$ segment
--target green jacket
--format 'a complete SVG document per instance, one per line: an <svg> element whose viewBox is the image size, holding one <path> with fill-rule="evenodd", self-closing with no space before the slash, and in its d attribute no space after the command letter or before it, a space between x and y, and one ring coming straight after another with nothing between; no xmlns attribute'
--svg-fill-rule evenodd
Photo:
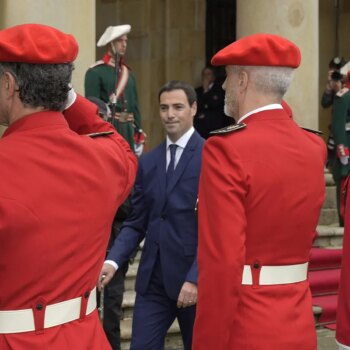
<svg viewBox="0 0 350 350"><path fill-rule="evenodd" d="M85 79L85 97L96 97L109 104L109 97L115 89L116 82L115 81L115 68L106 64L102 60L97 62L86 72ZM141 129L141 116L138 107L138 100L135 77L129 69L129 76L127 84L125 88L123 98L118 99L117 111L119 112L122 110L133 114L134 118L134 123L137 130ZM115 126L118 131L128 142L131 148L134 149L134 134L135 130L133 125L131 122L123 123L116 122Z"/></svg>
<svg viewBox="0 0 350 350"><path fill-rule="evenodd" d="M350 158L348 164L346 165L341 164L339 157L342 153L345 154L349 154L350 142L350 91L348 88L344 88L336 94L333 105L333 112L332 116L331 129L333 134L337 155L333 168L333 175L336 181L348 175L350 171Z"/></svg>

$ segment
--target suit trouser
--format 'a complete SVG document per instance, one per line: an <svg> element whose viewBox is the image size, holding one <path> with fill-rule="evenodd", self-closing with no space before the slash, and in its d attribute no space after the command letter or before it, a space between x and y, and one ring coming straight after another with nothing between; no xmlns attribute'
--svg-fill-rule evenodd
<svg viewBox="0 0 350 350"><path fill-rule="evenodd" d="M137 293L134 308L132 330L132 337L130 350L163 350L165 337L168 330L175 319L177 318L180 328L185 350L191 350L192 344L192 334L196 310L195 306L184 308L176 308L177 301L170 299L167 295L162 283L159 258L157 262L147 292L144 294Z"/></svg>

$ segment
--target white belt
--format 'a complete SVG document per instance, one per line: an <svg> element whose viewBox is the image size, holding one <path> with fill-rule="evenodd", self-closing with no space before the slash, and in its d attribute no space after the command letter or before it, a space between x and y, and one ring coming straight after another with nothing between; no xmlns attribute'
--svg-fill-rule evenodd
<svg viewBox="0 0 350 350"><path fill-rule="evenodd" d="M259 279L259 285L274 285L294 283L305 281L307 278L308 262L305 263L292 265L272 266L261 266L260 270ZM253 285L252 269L255 269L249 265L244 265L242 280L242 285Z"/></svg>
<svg viewBox="0 0 350 350"><path fill-rule="evenodd" d="M76 298L53 304L46 306L44 320L44 328L48 328L76 320L80 318L81 302L81 297ZM24 309L18 310L0 311L0 334L26 332L35 330L34 317L32 309ZM96 307L96 287L89 294L86 311L86 315L90 314Z"/></svg>

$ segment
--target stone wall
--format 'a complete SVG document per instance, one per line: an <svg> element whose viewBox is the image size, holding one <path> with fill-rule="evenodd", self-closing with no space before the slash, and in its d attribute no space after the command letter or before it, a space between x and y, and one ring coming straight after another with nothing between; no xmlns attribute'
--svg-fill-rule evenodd
<svg viewBox="0 0 350 350"><path fill-rule="evenodd" d="M81 0L77 1L65 0L15 0L1 0L0 15L0 29L24 23L39 23L53 26L65 32L73 34L79 45L79 54L75 63L76 68L73 74L73 84L78 92L83 92L83 83L85 70L95 58L95 47L94 43L95 35L95 0Z"/></svg>
<svg viewBox="0 0 350 350"><path fill-rule="evenodd" d="M164 136L162 127L159 119L158 104L158 90L163 84L172 79L184 80L194 85L200 84L200 73L205 61L205 0L120 0L105 1L97 0L96 5L96 28L97 40L108 25L128 24L132 25L126 57L126 62L132 69L136 77L138 90L140 109L143 119L143 127L148 135L148 148L152 148L160 142ZM96 59L100 58L104 52L98 49Z"/></svg>
<svg viewBox="0 0 350 350"><path fill-rule="evenodd" d="M80 48L73 77L73 84L78 92L84 94L83 83L85 73L89 66L102 56L104 50L96 49L96 42L107 26L128 23L132 25L127 56L127 62L131 67L137 79L140 107L143 118L143 126L148 135L148 147L153 148L164 136L159 119L157 95L159 87L171 79L179 79L187 81L196 86L200 84L200 72L205 62L205 18L206 0L34 0L0 0L0 29L17 24L34 22L52 25L64 31L71 33L77 38ZM334 0L305 1L299 0L237 0L237 37L260 31L268 32L284 35L297 43L301 48L303 57L301 66L298 70L290 91L285 98L292 105L295 117L299 124L314 128L319 128L327 134L327 129L330 119L330 110L323 110L320 106L320 98L324 88L328 62L335 54L334 48L335 34L335 17ZM350 28L350 1L340 0L340 22L339 39L340 55L350 59L350 45L346 34Z"/></svg>
<svg viewBox="0 0 350 350"><path fill-rule="evenodd" d="M318 1L284 0L237 0L237 38L254 33L264 32L283 36L297 44L300 49L302 58L300 67L296 71L293 81L285 97L286 101L290 104L293 110L293 116L297 123L305 127L318 129L318 110L319 106L318 95Z"/></svg>

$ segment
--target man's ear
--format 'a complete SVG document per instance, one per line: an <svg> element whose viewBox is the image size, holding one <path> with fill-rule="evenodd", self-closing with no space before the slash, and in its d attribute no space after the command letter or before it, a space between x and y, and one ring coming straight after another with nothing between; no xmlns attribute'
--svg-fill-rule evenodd
<svg viewBox="0 0 350 350"><path fill-rule="evenodd" d="M192 111L193 117L196 115L197 111L197 101L194 101L191 107Z"/></svg>
<svg viewBox="0 0 350 350"><path fill-rule="evenodd" d="M3 83L5 88L5 92L7 95L8 96L12 96L18 89L18 88L16 80L13 75L9 72L4 72L2 79L3 79Z"/></svg>
<svg viewBox="0 0 350 350"><path fill-rule="evenodd" d="M240 71L239 76L239 90L242 91L246 90L248 85L249 77L247 72L245 71Z"/></svg>

